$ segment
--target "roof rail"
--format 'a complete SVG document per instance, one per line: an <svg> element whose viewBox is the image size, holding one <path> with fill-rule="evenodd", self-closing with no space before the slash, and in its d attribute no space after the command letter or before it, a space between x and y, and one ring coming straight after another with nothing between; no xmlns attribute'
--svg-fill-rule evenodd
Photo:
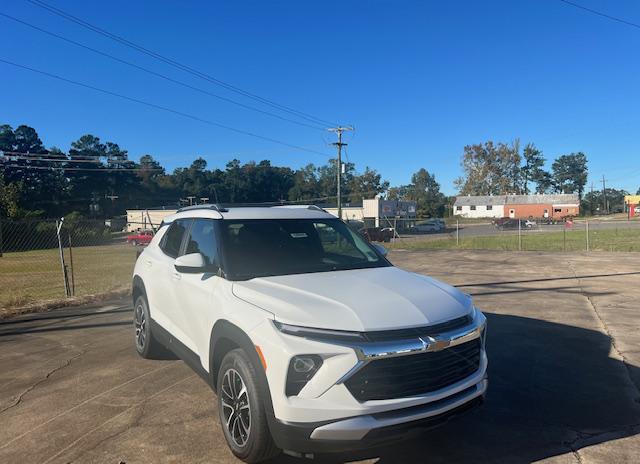
<svg viewBox="0 0 640 464"><path fill-rule="evenodd" d="M223 207L216 204L200 204L198 205L187 206L177 210L178 214L180 212L187 211L207 209L216 211L220 213L229 211L227 209Z"/></svg>
<svg viewBox="0 0 640 464"><path fill-rule="evenodd" d="M316 205L307 205L301 204L297 205L293 205L289 204L291 205L282 205L272 206L275 207L279 208L300 209L306 209L326 212L324 209Z"/></svg>
<svg viewBox="0 0 640 464"><path fill-rule="evenodd" d="M296 205L288 204L284 204L281 202L268 202L263 203L250 203L224 204L202 204L183 207L177 210L177 212L189 211L206 209L209 210L213 210L221 213L224 212L228 212L228 208L262 207L267 208L275 207L278 208L297 208L321 211L325 211L324 209L316 205L308 205L300 204Z"/></svg>
<svg viewBox="0 0 640 464"><path fill-rule="evenodd" d="M254 207L263 207L268 208L266 207L282 206L286 204L281 201L275 201L273 202L256 202L234 203L225 203L220 206L227 208L233 208Z"/></svg>

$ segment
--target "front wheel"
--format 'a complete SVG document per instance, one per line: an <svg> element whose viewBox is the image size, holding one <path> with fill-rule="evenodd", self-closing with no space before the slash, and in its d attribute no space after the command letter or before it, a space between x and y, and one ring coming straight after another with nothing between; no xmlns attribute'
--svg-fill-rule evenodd
<svg viewBox="0 0 640 464"><path fill-rule="evenodd" d="M217 378L218 408L219 416L224 435L228 445L235 456L247 463L258 463L273 457L279 453L268 429L266 414L259 393L256 369L243 349L234 349L224 357Z"/></svg>

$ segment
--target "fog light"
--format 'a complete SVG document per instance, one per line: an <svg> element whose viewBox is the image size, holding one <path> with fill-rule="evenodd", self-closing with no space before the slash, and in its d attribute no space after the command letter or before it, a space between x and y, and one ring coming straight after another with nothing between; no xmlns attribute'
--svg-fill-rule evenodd
<svg viewBox="0 0 640 464"><path fill-rule="evenodd" d="M323 362L322 358L317 355L299 355L292 358L290 362L287 376L286 391L286 396L296 396L302 389L313 377L321 366Z"/></svg>
<svg viewBox="0 0 640 464"><path fill-rule="evenodd" d="M315 360L310 357L295 357L293 360L293 367L296 373L307 373L312 371L315 367Z"/></svg>

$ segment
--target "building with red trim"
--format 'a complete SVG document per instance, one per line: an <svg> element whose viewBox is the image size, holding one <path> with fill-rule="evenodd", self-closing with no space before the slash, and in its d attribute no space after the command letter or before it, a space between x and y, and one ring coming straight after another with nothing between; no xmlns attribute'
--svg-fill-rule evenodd
<svg viewBox="0 0 640 464"><path fill-rule="evenodd" d="M476 218L482 217L489 218L499 218L503 217L524 219L533 218L543 218L562 219L579 215L580 211L580 201L577 194L537 194L533 195L507 195L485 196L457 196L453 209L453 215Z"/></svg>

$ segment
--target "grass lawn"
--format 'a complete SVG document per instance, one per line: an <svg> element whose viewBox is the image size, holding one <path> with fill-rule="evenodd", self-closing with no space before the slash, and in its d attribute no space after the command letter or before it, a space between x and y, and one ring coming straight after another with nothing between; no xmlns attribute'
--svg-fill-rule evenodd
<svg viewBox="0 0 640 464"><path fill-rule="evenodd" d="M513 233L503 233L495 235L468 237L460 238L460 244L456 245L455 237L446 236L441 238L431 238L427 240L398 240L394 243L388 244L389 248L402 249L470 249L509 250L514 251L518 250L518 235ZM522 234L522 251L586 251L586 231L569 230L565 233L561 232L526 232ZM640 251L640 231L632 229L590 231L589 238L591 251L617 251L621 252Z"/></svg>
<svg viewBox="0 0 640 464"><path fill-rule="evenodd" d="M0 259L0 309L25 305L31 303L65 298L62 273L58 248L34 251L5 253ZM73 248L73 262L75 286L75 296L81 296L110 292L130 285L131 277L136 257L136 251L132 246L124 244L109 245ZM69 278L71 282L71 265L69 253L65 249L65 260L69 270Z"/></svg>

